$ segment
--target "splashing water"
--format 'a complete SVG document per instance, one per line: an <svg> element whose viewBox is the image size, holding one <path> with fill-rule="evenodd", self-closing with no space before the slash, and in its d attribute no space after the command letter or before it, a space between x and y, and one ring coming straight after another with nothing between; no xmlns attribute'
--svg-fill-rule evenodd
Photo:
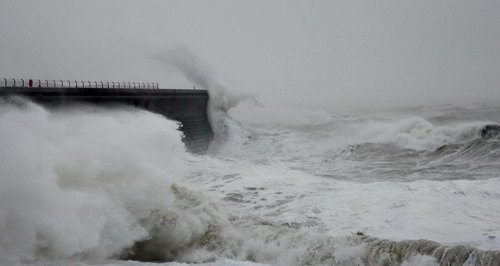
<svg viewBox="0 0 500 266"><path fill-rule="evenodd" d="M224 141L207 156L195 156L185 151L177 123L158 115L135 109L106 109L84 106L73 109L49 110L19 98L2 102L0 113L0 177L0 260L1 264L87 264L128 265L134 261L157 261L172 265L182 262L206 265L414 265L494 265L500 262L499 246L500 218L495 210L500 203L498 168L500 148L496 134L481 137L481 128L498 120L485 109L478 116L465 119L460 115L443 120L439 115L400 117L350 115L337 116L323 112L306 112L303 120L298 112L293 123L276 123L265 114L254 117L241 106L230 112L238 121L222 116L227 133Z"/></svg>
<svg viewBox="0 0 500 266"><path fill-rule="evenodd" d="M165 63L173 66L188 80L192 82L199 87L208 90L210 95L209 106L209 116L213 130L216 136L216 141L220 141L220 137L226 135L223 117L227 116L228 110L236 106L241 102L248 99L256 105L263 105L253 96L248 94L234 89L228 90L215 77L214 73L209 66L185 47L180 47L167 51L159 57Z"/></svg>

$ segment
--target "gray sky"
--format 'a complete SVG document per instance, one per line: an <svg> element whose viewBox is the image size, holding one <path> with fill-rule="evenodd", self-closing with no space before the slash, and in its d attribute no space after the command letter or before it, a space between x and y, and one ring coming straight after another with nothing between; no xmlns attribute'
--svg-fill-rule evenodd
<svg viewBox="0 0 500 266"><path fill-rule="evenodd" d="M157 81L164 87L191 88L193 84L162 59L165 53L183 47L210 67L215 79L228 88L255 94L265 104L334 109L338 107L388 104L392 105L467 102L487 100L500 102L500 1L425 1L234 1L199 1L57 0L0 0L0 76L58 79L135 81Z"/></svg>

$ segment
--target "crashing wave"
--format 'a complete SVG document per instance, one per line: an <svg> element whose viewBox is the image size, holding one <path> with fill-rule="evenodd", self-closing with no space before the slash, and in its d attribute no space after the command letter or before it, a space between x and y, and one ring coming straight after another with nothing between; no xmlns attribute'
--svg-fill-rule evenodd
<svg viewBox="0 0 500 266"><path fill-rule="evenodd" d="M500 134L500 125L496 124L488 124L481 128L480 132L480 136L484 138L489 138L497 136Z"/></svg>

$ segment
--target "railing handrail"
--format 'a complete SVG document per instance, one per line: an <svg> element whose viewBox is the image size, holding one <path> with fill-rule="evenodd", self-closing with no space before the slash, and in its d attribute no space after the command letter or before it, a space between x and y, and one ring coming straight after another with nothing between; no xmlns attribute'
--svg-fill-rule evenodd
<svg viewBox="0 0 500 266"><path fill-rule="evenodd" d="M0 81L0 88L4 87L20 87L18 88L25 87L52 88L68 88L111 89L159 89L159 83L153 82L137 82L123 81L119 82L113 81L85 81L59 80L37 79L23 79L7 78L3 77Z"/></svg>

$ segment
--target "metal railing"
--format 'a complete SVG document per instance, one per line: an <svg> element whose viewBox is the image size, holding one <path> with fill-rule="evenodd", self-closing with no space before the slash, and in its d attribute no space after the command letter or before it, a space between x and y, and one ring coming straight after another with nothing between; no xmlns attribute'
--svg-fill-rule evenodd
<svg viewBox="0 0 500 266"><path fill-rule="evenodd" d="M25 87L48 88L102 88L111 89L115 88L120 89L159 89L159 83L143 82L127 82L105 81L83 81L61 80L53 80L31 79L24 79L2 78L0 81L0 87Z"/></svg>

